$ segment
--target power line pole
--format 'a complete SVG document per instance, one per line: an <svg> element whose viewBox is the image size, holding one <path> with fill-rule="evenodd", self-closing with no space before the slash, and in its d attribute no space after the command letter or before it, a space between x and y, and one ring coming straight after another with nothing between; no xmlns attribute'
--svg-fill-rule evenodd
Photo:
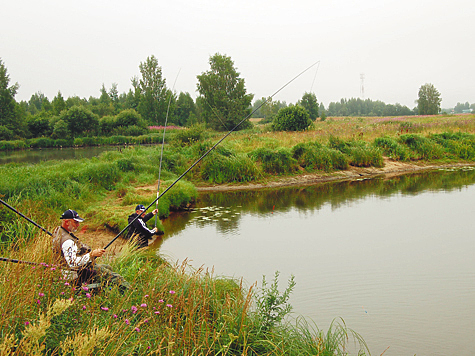
<svg viewBox="0 0 475 356"><path fill-rule="evenodd" d="M364 99L364 83L365 75L366 74L362 73L360 75L361 82L360 91L360 97L361 97L363 101Z"/></svg>

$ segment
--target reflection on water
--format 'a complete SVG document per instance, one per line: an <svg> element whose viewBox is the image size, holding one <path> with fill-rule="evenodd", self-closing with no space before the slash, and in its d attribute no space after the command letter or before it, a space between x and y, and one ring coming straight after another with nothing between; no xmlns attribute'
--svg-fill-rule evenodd
<svg viewBox="0 0 475 356"><path fill-rule="evenodd" d="M189 259L193 266L214 268L216 274L243 278L248 285L262 281L262 274L270 278L276 270L281 272L280 287L284 288L288 277L293 273L297 284L291 299L295 314L310 318L325 331L333 318L342 317L349 327L362 334L374 355L394 356L415 354L419 356L472 355L475 313L475 242L472 225L475 194L475 172L472 168L404 176L388 179L377 179L272 190L202 194L197 209L189 213L172 215L165 223L166 234L159 244L161 253L178 260Z"/></svg>
<svg viewBox="0 0 475 356"><path fill-rule="evenodd" d="M43 161L90 158L97 156L104 151L117 150L118 148L114 146L100 146L98 147L70 148L72 147L58 149L58 148L33 149L13 151L0 151L0 164L4 164L13 162L18 163L38 163Z"/></svg>
<svg viewBox="0 0 475 356"><path fill-rule="evenodd" d="M383 199L399 193L403 196L415 196L421 192L432 191L447 191L456 190L475 182L475 167L465 167L455 169L441 169L435 172L427 172L400 176L389 179L378 178L355 181L348 181L301 187L288 187L277 189L270 189L243 191L216 192L200 194L199 199L199 207L193 210L191 214L174 214L164 222L168 238L183 230L191 222L198 226L213 225L220 232L224 234L238 231L241 213L246 213L263 215L272 214L276 211L283 213L294 209L302 213L317 211L328 204L333 210L361 199L366 199L370 196L378 197Z"/></svg>

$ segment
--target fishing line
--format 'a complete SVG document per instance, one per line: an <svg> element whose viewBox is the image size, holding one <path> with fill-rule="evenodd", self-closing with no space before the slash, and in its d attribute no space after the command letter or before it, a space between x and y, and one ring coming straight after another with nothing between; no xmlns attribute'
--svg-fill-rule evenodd
<svg viewBox="0 0 475 356"><path fill-rule="evenodd" d="M177 79L181 70L181 68L180 68L175 79L172 89L172 93L170 95L167 110L165 123L163 133L161 150L160 159L159 170L158 179L157 192L156 209L158 209L158 201L160 186L161 173L163 156L164 147L165 139L165 135L167 124L172 96L174 95L173 93ZM157 227L158 217L158 211L156 215L155 213L155 228Z"/></svg>
<svg viewBox="0 0 475 356"><path fill-rule="evenodd" d="M187 169L169 186L148 206L146 208L144 211L146 211L154 204L165 194L179 181L192 169L214 149L246 120L249 118L258 110L269 101L277 94L281 91L291 83L318 63L321 61L317 61L290 80L280 88L264 101L260 105L244 118L227 133L196 161ZM141 216L139 215L133 220L113 238L104 248L105 250L131 225Z"/></svg>
<svg viewBox="0 0 475 356"><path fill-rule="evenodd" d="M313 80L310 91L310 93L312 92L314 83L317 75L320 63L319 61L318 63L315 74Z"/></svg>

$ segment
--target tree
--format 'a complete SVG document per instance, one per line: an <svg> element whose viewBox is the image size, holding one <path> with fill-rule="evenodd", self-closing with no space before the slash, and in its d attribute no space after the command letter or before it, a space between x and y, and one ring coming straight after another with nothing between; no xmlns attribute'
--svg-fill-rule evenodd
<svg viewBox="0 0 475 356"><path fill-rule="evenodd" d="M309 93L305 92L298 104L305 108L309 113L309 117L313 122L318 116L318 110L319 108L316 96L314 93Z"/></svg>
<svg viewBox="0 0 475 356"><path fill-rule="evenodd" d="M140 94L140 98L138 106L138 111L144 119L148 120L151 123L160 125L165 123L167 99L167 94L166 81L162 76L162 68L158 65L158 61L154 55L148 57L144 63L140 63L139 68L142 75L140 79L136 78L136 77L132 79L132 83L135 89L135 94Z"/></svg>
<svg viewBox="0 0 475 356"><path fill-rule="evenodd" d="M464 110L468 110L470 109L470 105L467 101L465 104L458 102L454 108L454 113L463 113Z"/></svg>
<svg viewBox="0 0 475 356"><path fill-rule="evenodd" d="M419 115L434 115L438 114L441 110L440 106L442 99L440 98L440 94L433 84L428 83L421 86L419 90L419 99L416 101L418 105L418 111Z"/></svg>
<svg viewBox="0 0 475 356"><path fill-rule="evenodd" d="M92 134L98 129L99 125L99 121L96 115L89 110L81 106L74 106L67 110L61 115L61 119L67 124L67 127L70 132L72 137L84 134ZM53 128L56 130L56 127Z"/></svg>
<svg viewBox="0 0 475 356"><path fill-rule="evenodd" d="M252 94L246 94L244 79L240 78L233 62L230 57L216 53L214 56L210 57L209 62L211 69L197 76L198 80L197 88L204 103L202 115L205 122L213 128L221 131L233 129L242 119L248 116L250 112L250 107L253 96ZM243 129L251 126L251 122L247 121L241 124L237 129Z"/></svg>
<svg viewBox="0 0 475 356"><path fill-rule="evenodd" d="M56 115L60 115L62 111L66 109L66 103L60 91L59 90L57 96L54 97L52 101L52 110L55 116Z"/></svg>
<svg viewBox="0 0 475 356"><path fill-rule="evenodd" d="M25 133L26 126L22 117L18 114L16 102L14 98L19 87L18 83L9 86L10 80L7 70L1 59L0 60L0 126L2 126L6 129L2 129L3 137L6 137L12 134L21 135Z"/></svg>
<svg viewBox="0 0 475 356"><path fill-rule="evenodd" d="M272 124L272 128L276 131L301 131L305 130L310 126L312 122L309 117L308 111L300 105L291 105L291 106L284 108L279 111Z"/></svg>
<svg viewBox="0 0 475 356"><path fill-rule="evenodd" d="M184 93L180 92L177 102L176 114L177 120L177 124L181 126L185 126L190 120L190 115L196 115L196 112L194 100L188 92Z"/></svg>

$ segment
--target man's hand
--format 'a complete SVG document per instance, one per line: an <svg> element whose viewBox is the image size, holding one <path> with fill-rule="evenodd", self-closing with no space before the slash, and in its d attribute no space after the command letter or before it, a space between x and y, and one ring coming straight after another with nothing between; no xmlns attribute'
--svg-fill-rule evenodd
<svg viewBox="0 0 475 356"><path fill-rule="evenodd" d="M155 227L152 229L153 233L156 233L157 231L157 227Z"/></svg>
<svg viewBox="0 0 475 356"><path fill-rule="evenodd" d="M158 209L155 209L151 212L155 215L158 213Z"/></svg>
<svg viewBox="0 0 475 356"><path fill-rule="evenodd" d="M99 257L100 257L105 253L105 249L96 249L91 252L90 253L90 257L94 258Z"/></svg>

